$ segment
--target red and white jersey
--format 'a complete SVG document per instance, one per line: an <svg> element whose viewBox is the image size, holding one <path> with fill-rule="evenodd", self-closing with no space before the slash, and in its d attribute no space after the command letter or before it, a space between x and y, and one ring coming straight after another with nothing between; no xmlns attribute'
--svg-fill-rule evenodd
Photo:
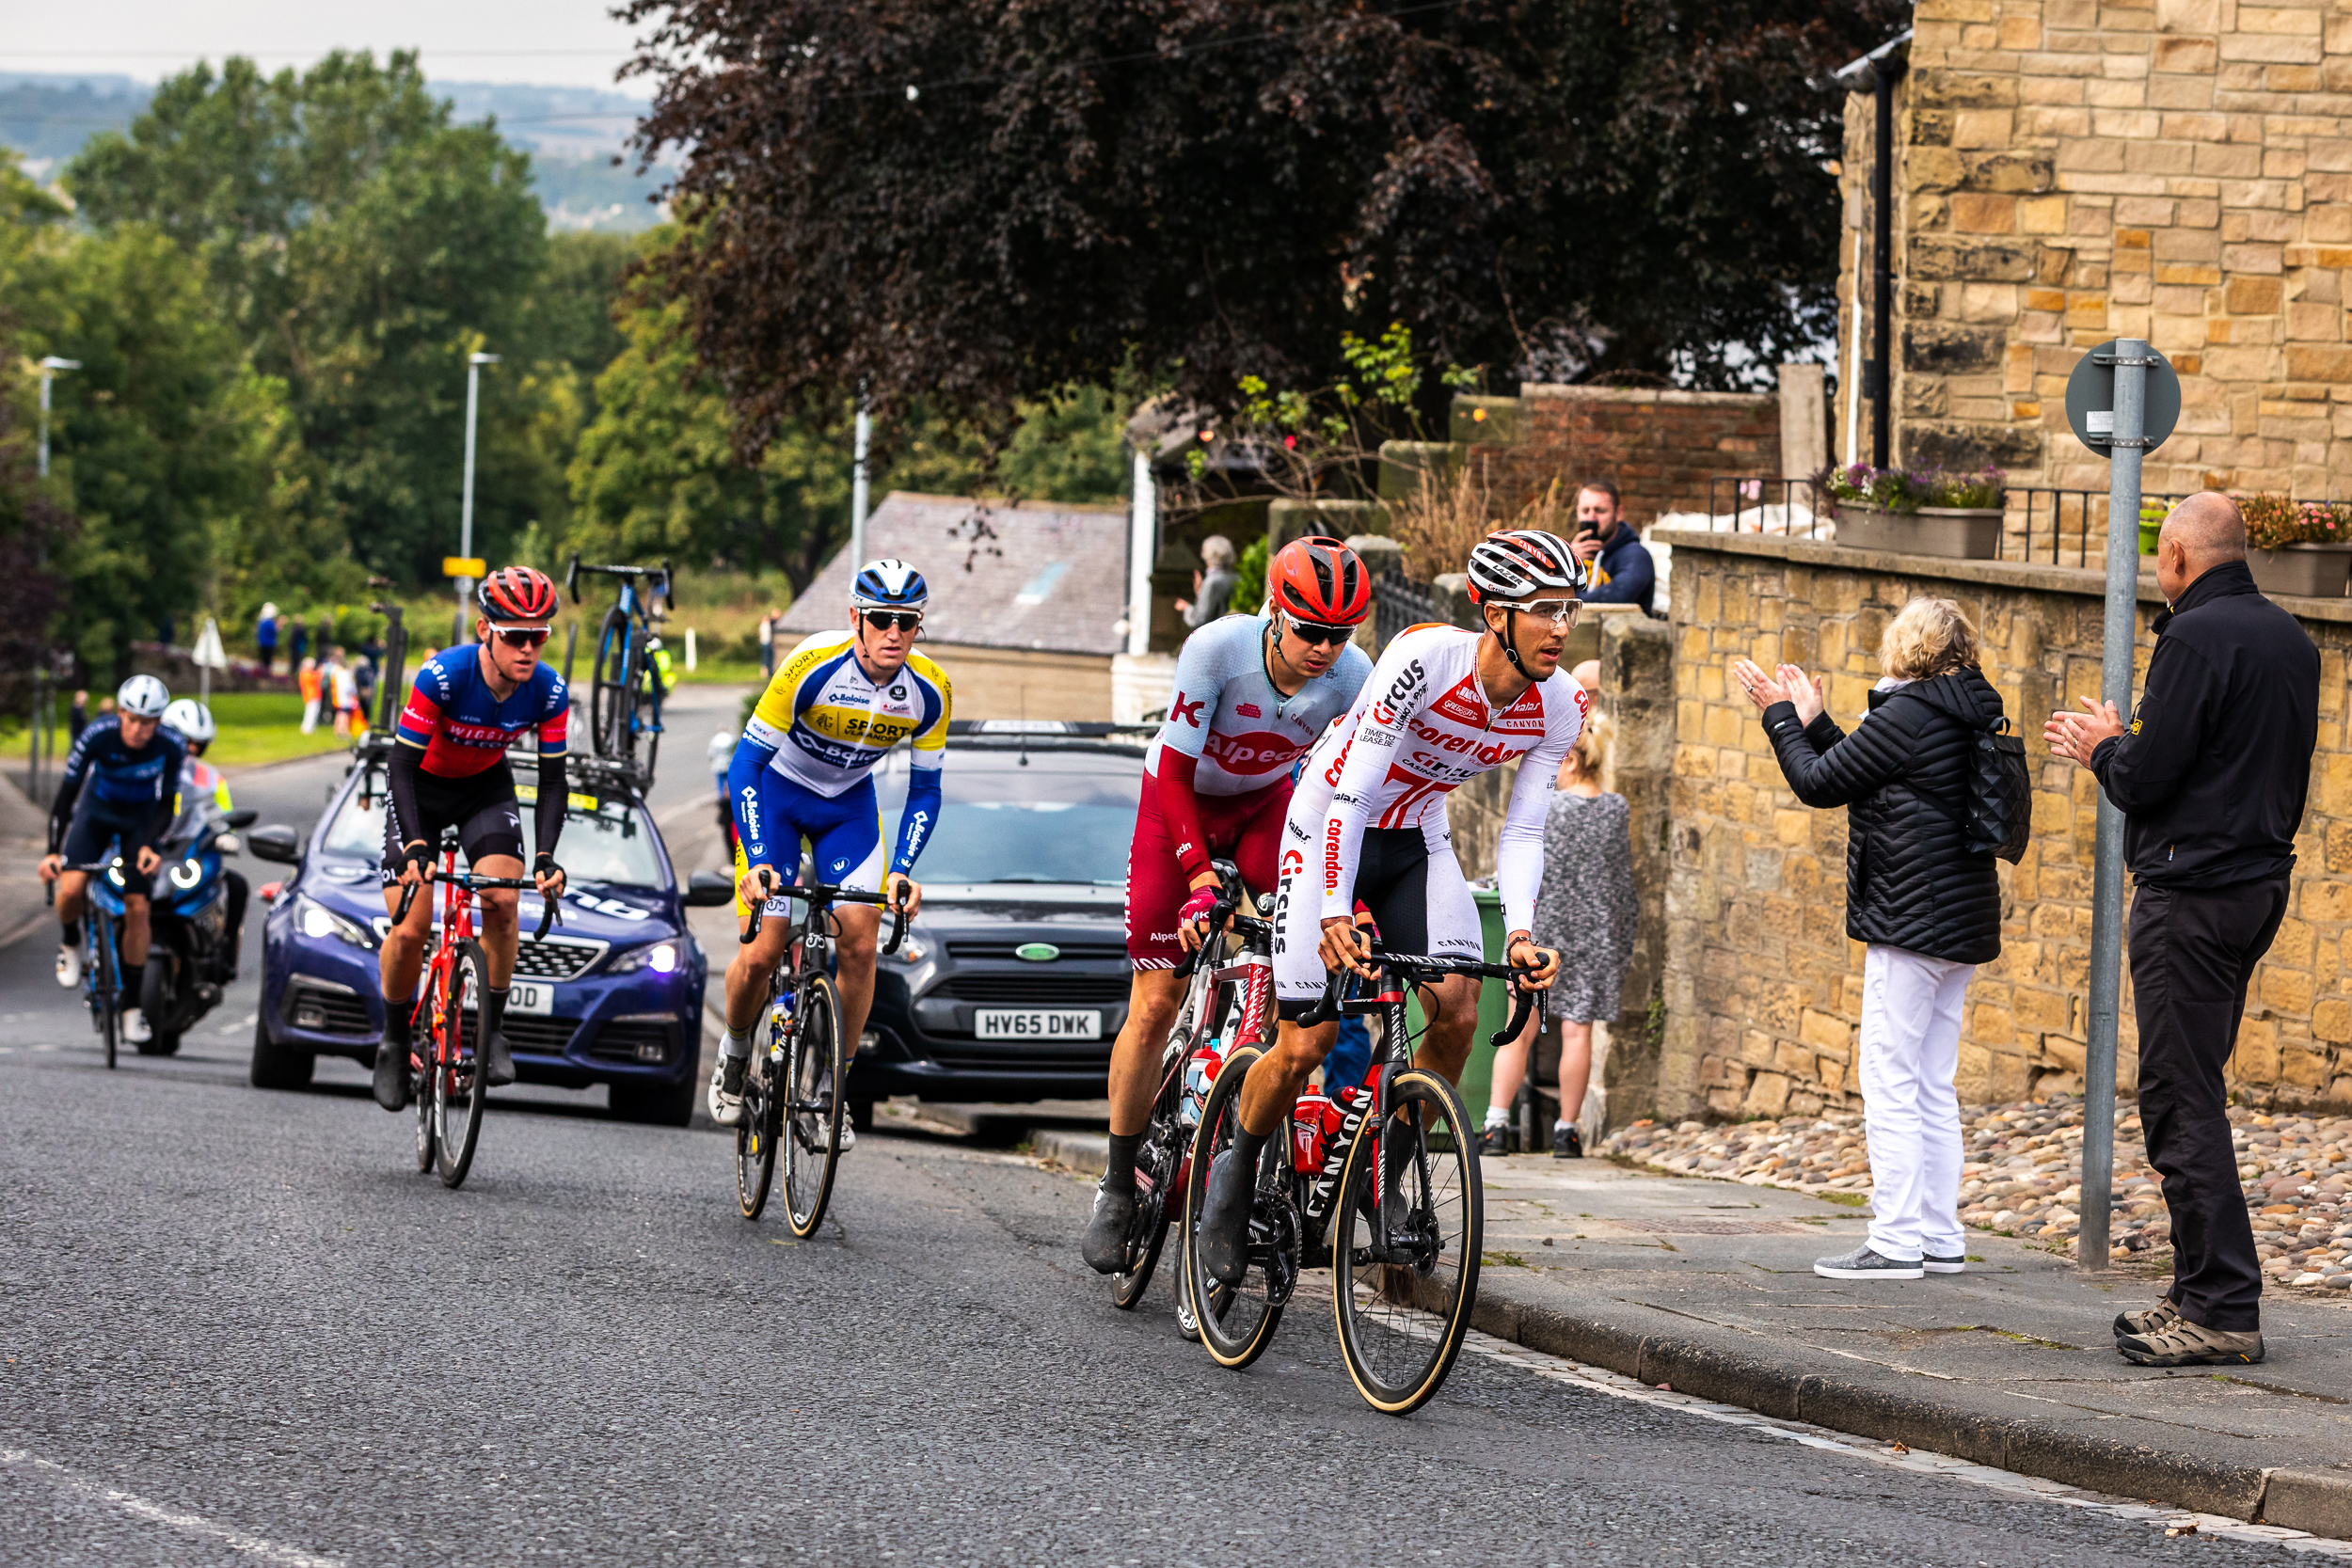
<svg viewBox="0 0 2352 1568"><path fill-rule="evenodd" d="M1583 726L1590 699L1565 669L1530 687L1500 711L1488 703L1474 667L1481 633L1446 626L1422 626L1398 635L1384 652L1353 711L1317 741L1294 797L1287 826L1293 842L1308 841L1320 861L1321 918L1347 918L1354 911L1354 880L1364 828L1421 829L1433 847L1446 839L1445 797L1464 782L1522 757L1497 847L1498 883L1508 930L1532 929L1534 902L1542 879L1545 817L1560 764Z"/></svg>
<svg viewBox="0 0 2352 1568"><path fill-rule="evenodd" d="M1199 795L1230 796L1252 792L1285 781L1292 765L1334 718L1355 704L1372 672L1372 659L1352 644L1343 645L1331 668L1288 697L1275 687L1265 666L1264 641L1270 620L1264 616L1230 615L1192 632L1180 651L1167 719L1147 752L1145 767L1155 778L1167 778L1166 759L1170 752L1199 760L1190 784Z"/></svg>

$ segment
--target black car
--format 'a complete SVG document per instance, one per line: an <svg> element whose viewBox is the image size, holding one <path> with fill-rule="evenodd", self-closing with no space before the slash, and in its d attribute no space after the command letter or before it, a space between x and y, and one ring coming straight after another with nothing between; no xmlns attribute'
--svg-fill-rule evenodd
<svg viewBox="0 0 2352 1568"><path fill-rule="evenodd" d="M916 869L925 891L921 911L898 956L879 961L875 1004L850 1077L851 1104L862 1125L880 1098L912 1094L938 1103L1102 1097L1113 1041L1125 1020L1131 975L1124 944L1125 872L1149 733L1102 724L984 721L951 724L940 823ZM908 780L905 752L895 752L877 772L884 823L895 827Z"/></svg>

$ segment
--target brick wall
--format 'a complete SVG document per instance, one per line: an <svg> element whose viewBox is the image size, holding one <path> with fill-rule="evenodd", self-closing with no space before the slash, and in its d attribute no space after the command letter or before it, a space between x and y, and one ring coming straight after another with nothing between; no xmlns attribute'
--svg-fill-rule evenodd
<svg viewBox="0 0 2352 1568"><path fill-rule="evenodd" d="M2000 462L2020 483L2106 490L2106 467L2065 433L2064 382L2083 349L2125 333L2150 339L2182 372L2185 408L2177 434L2148 459L2149 490L2180 493L2206 487L2273 490L2312 498L2352 492L2352 356L2345 331L2344 269L2352 264L2352 13L2322 0L1920 0L1907 74L1897 90L1896 460L1914 464ZM1846 231L1841 252L1841 372L1852 366L1855 287L1867 302L1872 99L1849 98L1844 168Z"/></svg>
<svg viewBox="0 0 2352 1568"><path fill-rule="evenodd" d="M1571 489L1586 479L1608 478L1620 485L1629 519L1644 527L1666 511L1707 510L1711 482L1719 477L1777 476L1780 466L1780 407L1775 394L1724 393L1529 383L1516 399L1457 398L1451 434L1467 459L1498 497L1497 515L1507 517L1556 479Z"/></svg>
<svg viewBox="0 0 2352 1568"><path fill-rule="evenodd" d="M2087 772L2047 756L2040 723L2055 706L2098 690L2103 618L2099 574L2066 568L1956 560L1926 576L1924 560L1768 537L1667 531L1673 545L1676 723L1659 1115L1748 1116L1859 1106L1852 1068L1864 947L1844 937L1845 812L1804 808L1788 790L1752 706L1727 679L1730 660L1792 661L1827 675L1830 713L1851 728L1879 671L1875 648L1885 623L1915 593L1955 598L1984 636L1986 672L2026 740L2037 784L2034 840L2018 866L2002 865L2004 955L1979 970L1970 990L1958 1074L1963 1101L1982 1101L2081 1086L2096 788ZM2346 729L2352 603L2288 600L2323 652L2321 734L2291 911L2256 979L2231 1072L2255 1103L2352 1105L2352 739ZM2126 978L2118 1081L2134 1083L2136 1037ZM2136 665L2145 673L2148 617L2160 606L2144 587Z"/></svg>

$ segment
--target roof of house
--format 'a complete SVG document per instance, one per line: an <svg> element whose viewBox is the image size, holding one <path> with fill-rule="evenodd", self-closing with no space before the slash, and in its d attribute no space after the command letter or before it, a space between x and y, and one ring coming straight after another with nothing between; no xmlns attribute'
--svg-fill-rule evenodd
<svg viewBox="0 0 2352 1568"><path fill-rule="evenodd" d="M1126 612L1127 520L1122 507L1034 502L1021 503L893 492L869 515L866 531L868 557L905 560L924 575L930 590L924 634L930 642L1110 655L1122 651L1126 640L1115 627ZM786 612L786 630L805 633L847 626L854 567L845 548L829 562Z"/></svg>

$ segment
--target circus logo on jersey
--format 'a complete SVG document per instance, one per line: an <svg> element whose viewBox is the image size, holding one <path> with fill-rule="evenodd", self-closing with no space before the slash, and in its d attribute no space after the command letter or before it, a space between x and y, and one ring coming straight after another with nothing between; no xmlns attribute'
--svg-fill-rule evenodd
<svg viewBox="0 0 2352 1568"><path fill-rule="evenodd" d="M1212 731L1205 739L1204 755L1226 772L1237 774L1259 774L1285 768L1306 749L1301 742L1273 732L1261 731L1236 736L1226 735Z"/></svg>
<svg viewBox="0 0 2352 1568"><path fill-rule="evenodd" d="M1475 673L1466 676L1431 705L1430 711L1460 723L1486 727L1488 709L1476 689Z"/></svg>

